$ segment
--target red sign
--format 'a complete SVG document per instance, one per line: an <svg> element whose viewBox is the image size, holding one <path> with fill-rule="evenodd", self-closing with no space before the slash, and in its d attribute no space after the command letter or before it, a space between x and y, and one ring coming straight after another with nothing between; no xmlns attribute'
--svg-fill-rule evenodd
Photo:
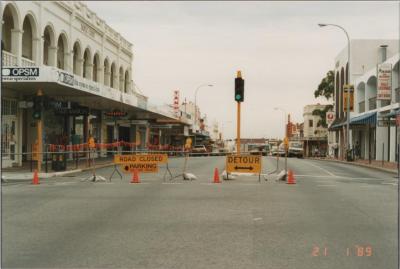
<svg viewBox="0 0 400 269"><path fill-rule="evenodd" d="M127 112L123 112L118 110L116 110L109 112L105 112L106 117L107 116L114 117L122 117L127 116Z"/></svg>

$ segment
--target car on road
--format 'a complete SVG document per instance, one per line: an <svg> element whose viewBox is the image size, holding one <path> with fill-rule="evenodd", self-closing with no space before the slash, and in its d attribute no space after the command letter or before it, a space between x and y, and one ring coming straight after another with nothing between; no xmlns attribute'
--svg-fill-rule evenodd
<svg viewBox="0 0 400 269"><path fill-rule="evenodd" d="M190 156L208 156L208 152L205 146L203 145L197 145L193 147L191 152Z"/></svg>
<svg viewBox="0 0 400 269"><path fill-rule="evenodd" d="M289 144L288 153L288 157L294 157L303 158L304 153L303 144L301 141L290 141Z"/></svg>

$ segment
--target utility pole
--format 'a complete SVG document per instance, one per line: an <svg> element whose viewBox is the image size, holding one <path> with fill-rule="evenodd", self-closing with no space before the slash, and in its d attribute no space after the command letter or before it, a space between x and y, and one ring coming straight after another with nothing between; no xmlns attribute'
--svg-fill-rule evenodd
<svg viewBox="0 0 400 269"><path fill-rule="evenodd" d="M42 112L43 108L42 106L43 104L40 100L40 108L41 112L37 122L37 131L38 151L39 151L37 155L38 156L37 163L37 170L39 174L41 171L42 158L43 154L42 153L43 143L42 138L43 140L42 131ZM37 94L37 96L39 97L39 101L43 94L43 93L41 89L38 89Z"/></svg>

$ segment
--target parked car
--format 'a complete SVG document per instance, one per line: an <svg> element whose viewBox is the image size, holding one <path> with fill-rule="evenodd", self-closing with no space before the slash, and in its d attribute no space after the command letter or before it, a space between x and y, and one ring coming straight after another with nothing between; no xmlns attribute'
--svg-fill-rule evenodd
<svg viewBox="0 0 400 269"><path fill-rule="evenodd" d="M190 156L207 156L208 154L208 152L205 146L203 145L197 145L193 147L191 152Z"/></svg>

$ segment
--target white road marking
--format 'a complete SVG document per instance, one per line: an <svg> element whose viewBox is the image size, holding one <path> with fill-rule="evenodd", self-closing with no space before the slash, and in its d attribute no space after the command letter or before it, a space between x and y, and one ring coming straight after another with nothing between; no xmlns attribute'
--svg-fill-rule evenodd
<svg viewBox="0 0 400 269"><path fill-rule="evenodd" d="M385 185L391 185L396 186L399 184L395 183L391 183L383 182L380 184Z"/></svg>
<svg viewBox="0 0 400 269"><path fill-rule="evenodd" d="M161 184L168 185L179 185L184 183L175 182L167 183L169 182L164 182Z"/></svg>
<svg viewBox="0 0 400 269"><path fill-rule="evenodd" d="M329 171L312 163L310 162L304 162L319 169L325 172L331 176L336 177L336 175L335 175Z"/></svg>
<svg viewBox="0 0 400 269"><path fill-rule="evenodd" d="M332 185L326 184L319 184L321 185L317 185L317 187L336 187L337 185L330 184Z"/></svg>
<svg viewBox="0 0 400 269"><path fill-rule="evenodd" d="M263 219L260 217L256 218L253 218L253 221L259 221Z"/></svg>

